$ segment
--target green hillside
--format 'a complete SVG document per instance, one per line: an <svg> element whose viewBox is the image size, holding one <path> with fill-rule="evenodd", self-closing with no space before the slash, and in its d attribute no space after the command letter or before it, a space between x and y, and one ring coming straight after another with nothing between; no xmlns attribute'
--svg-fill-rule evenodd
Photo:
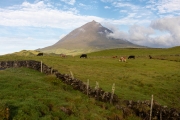
<svg viewBox="0 0 180 120"><path fill-rule="evenodd" d="M79 55L75 56L76 57L68 56L65 58L56 55L34 56L20 56L12 55L0 56L0 61L15 60L34 60L43 61L43 63L56 69L61 73L69 74L71 70L74 76L74 77L86 82L88 78L90 82L90 86L95 87L96 81L99 82L99 86L106 91L111 91L111 88L114 82L115 84L115 94L117 94L121 100L150 100L153 93L154 97L154 100L162 105L176 108L180 110L180 97L179 99L180 93L179 89L180 83L180 47L173 47L175 48L163 49L154 49L150 48L134 49L114 49L101 51L97 52L89 53L87 59L79 58ZM96 106L97 103L92 99L87 98L86 96L61 83L56 83L56 79L52 76L46 76L35 72L30 70L30 72L34 73L28 73L29 69L25 72L19 73L19 76L24 75L21 80L26 79L31 76L31 79L39 83L39 87L46 86L41 84L46 84L50 85L46 91L50 90L48 89L54 90L53 87L57 87L55 84L58 84L58 88L51 94L57 97L53 98L54 99L60 98L64 100L59 106L63 106L64 104L69 107L76 111L81 109L73 105L76 103L82 104L85 108L80 115L71 115L72 119L76 119L82 116L83 111L93 111L89 113L90 115L84 116L85 119L88 118L93 120L93 117L97 116L99 119L103 119L105 115L112 116L115 111L113 106L109 106L111 109L105 110ZM5 71L0 71L1 77L4 73L9 74L2 79L0 76L1 80L10 79L8 76L12 75L13 76L19 72L13 74L16 70L12 69L8 69ZM135 55L137 59L127 59L127 62L120 62L118 58L123 56L127 57L130 55ZM90 104L96 111L92 110L85 105ZM13 102L7 102L9 98L5 100L7 101L2 102L2 106L5 103L11 104ZM34 89L38 84L32 85L30 89ZM66 97L72 102L65 103ZM36 96L44 96L43 92ZM65 86L69 89L65 90L64 91L63 86ZM148 55L151 55L153 59L149 59ZM19 77L11 80L16 81ZM119 56L117 58L113 58L113 56ZM20 97L21 101L25 98ZM121 113L116 113L120 116L121 116ZM35 99L35 101L39 101L39 99ZM15 104L19 104L20 100ZM63 92L59 92L59 91L63 90ZM58 95L55 91L58 91ZM12 96L10 99L14 99ZM66 113L64 117L67 117ZM67 91L69 93L64 93ZM41 82L36 81L40 80Z"/></svg>

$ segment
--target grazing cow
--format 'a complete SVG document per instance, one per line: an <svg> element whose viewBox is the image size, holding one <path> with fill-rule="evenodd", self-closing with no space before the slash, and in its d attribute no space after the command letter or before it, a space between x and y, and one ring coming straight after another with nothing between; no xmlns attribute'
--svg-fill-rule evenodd
<svg viewBox="0 0 180 120"><path fill-rule="evenodd" d="M87 54L83 54L79 57L82 58L87 58Z"/></svg>
<svg viewBox="0 0 180 120"><path fill-rule="evenodd" d="M43 53L38 53L37 56L43 56Z"/></svg>
<svg viewBox="0 0 180 120"><path fill-rule="evenodd" d="M124 62L126 62L126 58L124 57L120 57L119 61Z"/></svg>
<svg viewBox="0 0 180 120"><path fill-rule="evenodd" d="M112 58L117 58L117 56L113 56Z"/></svg>
<svg viewBox="0 0 180 120"><path fill-rule="evenodd" d="M149 58L152 59L152 57L153 56L149 55Z"/></svg>
<svg viewBox="0 0 180 120"><path fill-rule="evenodd" d="M130 55L128 58L128 59L132 59L130 58L135 59L135 56L134 55Z"/></svg>
<svg viewBox="0 0 180 120"><path fill-rule="evenodd" d="M60 58L61 57L65 58L67 56L64 54L60 54Z"/></svg>

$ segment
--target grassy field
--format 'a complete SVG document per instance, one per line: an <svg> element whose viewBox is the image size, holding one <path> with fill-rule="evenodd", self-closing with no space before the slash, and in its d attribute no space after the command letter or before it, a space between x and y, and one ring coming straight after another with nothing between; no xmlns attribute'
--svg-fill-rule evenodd
<svg viewBox="0 0 180 120"><path fill-rule="evenodd" d="M69 86L63 83L59 80L54 77L56 76L48 75L48 76L31 69L25 68L9 68L0 72L0 92L1 90L0 99L0 120L6 120L5 108L7 107L10 109L9 118L11 120L105 120L108 118L114 119L117 116L122 119L122 112L116 110L114 106L96 101L92 98L89 98L85 95L79 92L74 90ZM134 116L130 116L127 120L133 119L134 120L141 120Z"/></svg>
<svg viewBox="0 0 180 120"><path fill-rule="evenodd" d="M74 57L70 56L66 58L62 58L58 56L54 55L36 56L30 56L12 55L0 56L0 61L6 60L35 60L42 61L49 66L51 66L56 69L61 73L65 73L70 74L70 70L73 73L74 77L79 79L85 82L89 79L91 87L95 87L96 81L99 82L100 87L107 91L111 91L111 88L114 82L115 84L115 93L123 100L150 100L153 93L154 97L154 100L162 105L175 108L180 109L180 86L180 47L174 47L176 48L162 49L149 49L151 48L143 49L115 49L89 53L87 59L80 59L78 55ZM61 93L58 91L58 95L54 90L53 96L58 96L51 99L57 99L61 98L63 100L67 97L72 100L68 100L74 102L72 103L61 102L72 108L74 103L79 103L83 104L85 111L91 110L85 107L88 103L94 105L94 100L86 98L86 96L79 94L76 96L77 93L67 86L69 92L62 95L65 91L61 88L66 85L61 84L58 90L63 90ZM47 84L47 79L50 81L56 81L52 76L45 76L40 74L33 71L27 74L37 74L37 77L32 77L33 81L38 82L37 78L41 79L40 86L46 87L42 84ZM99 119L102 119L107 113L111 114L115 111L112 112L104 110L101 111L101 109L97 107L95 112L92 109L92 114L87 116L83 115L87 119L88 118L93 119L91 115L99 116ZM117 58L112 58L112 56L123 56L127 57L130 55L135 55L137 59L128 59L126 63L124 62L119 62ZM8 75L3 77L5 78L0 77L1 80L10 78L8 76L14 76L16 71L13 68L8 70L4 71ZM20 102L24 98L31 99L32 97L28 98L27 96L24 97L20 97L19 101L15 104L24 104ZM25 76L20 80L22 81L32 75L27 75L23 72L19 74L25 74ZM44 96L45 93L41 92L36 96ZM37 84L33 84L31 89L35 89ZM53 90L53 87L57 87L52 85L48 88ZM150 55L155 59L149 59L148 55ZM15 77L10 82L17 81ZM34 102L38 102L40 100L35 99ZM77 118L81 116L81 115L78 116L74 115ZM63 104L58 105L63 107ZM0 72L1 75L5 73ZM26 92L24 89L24 96ZM40 89L36 89L36 93L37 91ZM74 96L70 93L75 94ZM31 96L32 94L27 95ZM10 103L14 101L12 100ZM114 109L111 105L112 109ZM33 109L37 109L36 107ZM0 98L3 99L3 97Z"/></svg>

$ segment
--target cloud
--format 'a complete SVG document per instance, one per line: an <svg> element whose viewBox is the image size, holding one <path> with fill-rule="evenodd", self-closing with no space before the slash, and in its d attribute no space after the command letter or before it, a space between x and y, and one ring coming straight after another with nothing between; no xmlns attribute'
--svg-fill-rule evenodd
<svg viewBox="0 0 180 120"><path fill-rule="evenodd" d="M160 31L167 32L171 35L168 38L170 39L165 41L169 42L167 43L170 44L172 47L172 45L177 46L175 45L180 45L180 33L179 35L180 31L180 17L173 17L169 18L163 18L156 20L152 21L151 26L153 28Z"/></svg>
<svg viewBox="0 0 180 120"><path fill-rule="evenodd" d="M1 16L0 17L0 25L5 26L24 26L43 27L48 27L66 29L71 29L76 28L92 20L96 20L97 22L101 22L105 21L114 22L118 24L126 24L126 25L140 22L143 23L150 22L144 17L144 19L139 20L140 15L135 18L136 19L131 19L132 17L136 17L136 13L127 13L126 10L121 11L127 14L127 15L122 18L118 20L110 19L105 19L100 17L94 16L82 15L78 14L79 12L76 8L68 7L66 7L62 9L58 9L50 3L42 1L38 1L34 3L24 2L21 5L17 5L2 9L1 7L0 12ZM88 8L88 6L80 3L77 5L82 6ZM144 16L143 13L142 12L142 16ZM148 16L150 16L149 13Z"/></svg>
<svg viewBox="0 0 180 120"><path fill-rule="evenodd" d="M168 31L173 33L176 32L174 33L179 32L180 32L180 17L172 17L170 18L163 18L152 21L151 25L152 27L161 31Z"/></svg>
<svg viewBox="0 0 180 120"><path fill-rule="evenodd" d="M88 4L79 3L78 5L80 5L78 7L82 9L87 10L94 9L96 7L90 4L86 5ZM92 1L91 0L91 2L92 2Z"/></svg>
<svg viewBox="0 0 180 120"><path fill-rule="evenodd" d="M28 2L24 2L20 5L18 5L4 9L0 9L0 15L1 13L0 20L0 25L5 26L25 26L44 27L49 27L66 29L70 29L75 28L90 21L91 20L101 21L103 19L102 18L94 16L85 16L79 15L77 14L77 10L74 8L69 8L69 9L65 11L56 9L49 3L45 3L42 1L35 3L32 4Z"/></svg>
<svg viewBox="0 0 180 120"><path fill-rule="evenodd" d="M115 0L101 0L101 2L113 2Z"/></svg>
<svg viewBox="0 0 180 120"><path fill-rule="evenodd" d="M113 24L105 22L106 23L103 23L105 27L106 27L114 33L107 34L109 35L106 37L111 37L117 39L124 39L128 40L128 34L126 32L120 31L118 27Z"/></svg>
<svg viewBox="0 0 180 120"><path fill-rule="evenodd" d="M159 4L158 2L157 7L160 13L168 13L178 11L180 11L180 7L179 0L162 0L164 1L159 1Z"/></svg>
<svg viewBox="0 0 180 120"><path fill-rule="evenodd" d="M103 7L106 9L110 9L110 7L108 6Z"/></svg>
<svg viewBox="0 0 180 120"><path fill-rule="evenodd" d="M145 6L147 7L146 8L150 9L157 12L159 15L164 16L162 15L167 15L167 14L172 16L176 15L180 15L180 7L179 0L163 0L155 1L157 0L153 0L146 2L149 4Z"/></svg>
<svg viewBox="0 0 180 120"><path fill-rule="evenodd" d="M129 40L134 41L141 41L146 40L149 36L150 35L154 33L154 30L152 28L148 27L141 26L137 25L134 25L130 27L129 32Z"/></svg>
<svg viewBox="0 0 180 120"><path fill-rule="evenodd" d="M129 12L126 10L120 10L120 12L125 13Z"/></svg>
<svg viewBox="0 0 180 120"><path fill-rule="evenodd" d="M79 3L79 6L84 7L88 6L87 5L83 4L84 3Z"/></svg>
<svg viewBox="0 0 180 120"><path fill-rule="evenodd" d="M40 39L29 37L0 37L0 39L3 44L0 44L0 55L7 54L7 53L11 53L23 50L34 50L40 48L46 47L52 44L53 43L57 42L57 39Z"/></svg>
<svg viewBox="0 0 180 120"><path fill-rule="evenodd" d="M61 0L61 1L66 3L67 4L74 5L76 1L77 0Z"/></svg>
<svg viewBox="0 0 180 120"><path fill-rule="evenodd" d="M128 40L133 43L144 46L153 47L170 47L175 46L172 43L175 42L172 37L169 33L165 33L157 34L157 29L153 29L153 28L149 26L150 27L146 27L137 25L134 25L130 27L128 34ZM171 41L171 44L170 42Z"/></svg>
<svg viewBox="0 0 180 120"><path fill-rule="evenodd" d="M155 47L162 47L160 48L167 47L180 46L180 17L173 17L171 18L163 18L155 20L154 19L148 27L147 25L147 27L135 24L130 27L128 32L127 33L123 31L122 31L114 25L112 24L107 24L104 26L106 26L111 30L114 32L111 34L109 34L109 36L117 39L125 39L133 43L144 46Z"/></svg>

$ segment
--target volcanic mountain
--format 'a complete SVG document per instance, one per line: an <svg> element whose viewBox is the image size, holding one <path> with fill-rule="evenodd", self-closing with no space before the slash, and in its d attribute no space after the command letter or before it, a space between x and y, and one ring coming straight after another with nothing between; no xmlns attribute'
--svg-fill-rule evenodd
<svg viewBox="0 0 180 120"><path fill-rule="evenodd" d="M115 39L111 37L108 37L110 33L111 35L113 32L107 28L104 27L99 23L93 20L92 22L87 23L84 25L74 30L67 35L56 43L54 45L40 49L37 50L48 53L54 53L61 54L59 53L70 54L77 54L86 53L94 51L102 50L106 49L119 48L132 48L143 47L134 44L126 40L119 39Z"/></svg>

